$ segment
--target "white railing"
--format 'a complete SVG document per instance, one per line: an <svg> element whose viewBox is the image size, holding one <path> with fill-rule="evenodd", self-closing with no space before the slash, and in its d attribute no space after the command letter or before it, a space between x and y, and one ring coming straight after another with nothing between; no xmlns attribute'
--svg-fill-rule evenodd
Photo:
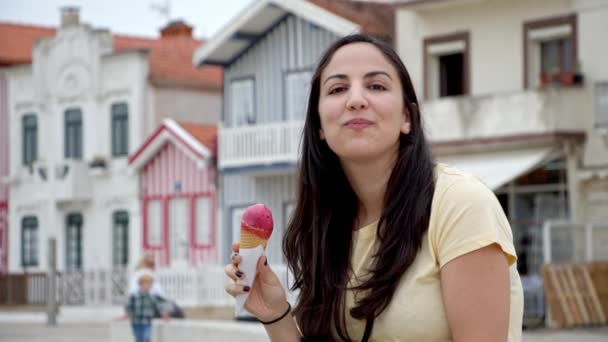
<svg viewBox="0 0 608 342"><path fill-rule="evenodd" d="M225 292L225 287L231 280L225 275L223 266L215 265L205 265L194 269L160 269L156 271L156 276L167 298L171 299L183 306L230 306L234 305L234 299ZM291 278L287 275L287 269L284 265L272 266L272 268L282 283L285 289L288 289L289 283ZM289 300L294 303L296 294L288 291Z"/></svg>
<svg viewBox="0 0 608 342"><path fill-rule="evenodd" d="M219 165L220 169L257 165L269 165L279 163L295 163L298 159L298 150L302 134L303 125L303 121L291 121L289 122L283 122L263 124L230 128L220 127L219 132Z"/></svg>
<svg viewBox="0 0 608 342"><path fill-rule="evenodd" d="M234 306L234 299L225 292L225 287L231 280L224 274L224 267L220 265L204 265L196 268L161 268L156 270L155 277L159 282L166 297L176 302L181 306ZM126 301L129 290L131 272L123 269L116 269L112 270L96 270L59 272L56 281L56 294L57 302L62 305L123 305ZM27 274L27 304L45 304L47 297L47 277L45 273ZM286 290L291 284L291 278L285 265L271 265ZM289 301L295 303L296 294L288 291Z"/></svg>
<svg viewBox="0 0 608 342"><path fill-rule="evenodd" d="M561 131L585 131L587 119L580 117L580 113L594 113L591 109L582 112L580 108L587 108L592 101L593 96L591 87L574 87L570 88L556 88L498 93L488 95L449 97L422 103L422 114L426 131L432 143L521 135L546 134ZM237 127L219 127L219 165L220 169L288 162L293 163L297 162L299 156L298 149L302 134L303 124L302 120L292 122L280 122Z"/></svg>
<svg viewBox="0 0 608 342"><path fill-rule="evenodd" d="M576 224L566 221L545 221L543 228L543 263L589 262L593 261L608 260L608 224Z"/></svg>

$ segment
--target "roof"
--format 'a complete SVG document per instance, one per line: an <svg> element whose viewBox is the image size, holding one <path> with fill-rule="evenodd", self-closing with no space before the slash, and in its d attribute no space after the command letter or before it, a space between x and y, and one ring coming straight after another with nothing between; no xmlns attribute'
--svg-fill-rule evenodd
<svg viewBox="0 0 608 342"><path fill-rule="evenodd" d="M391 41L394 34L394 12L391 6L383 4L348 0L259 0L253 2L233 19L215 36L196 50L192 60L194 65L229 65L245 50L251 46L280 20L288 14L294 14L337 35L342 36L362 31L382 36Z"/></svg>
<svg viewBox="0 0 608 342"><path fill-rule="evenodd" d="M221 89L223 80L222 69L213 65L202 68L192 67L191 60L194 50L206 42L185 36L152 38L139 37L124 35L114 34L114 52L143 49L149 51L150 72L149 77L150 82L157 85L170 85L200 87L217 90ZM0 66L6 66L20 64L28 64L32 62L32 49L36 41L43 38L52 38L56 32L55 28L12 23L0 22Z"/></svg>
<svg viewBox="0 0 608 342"><path fill-rule="evenodd" d="M129 164L136 170L146 165L166 143L171 142L180 148L200 166L208 165L210 160L217 154L217 130L216 126L191 123L179 123L171 119L165 119L162 123L146 140L129 158Z"/></svg>

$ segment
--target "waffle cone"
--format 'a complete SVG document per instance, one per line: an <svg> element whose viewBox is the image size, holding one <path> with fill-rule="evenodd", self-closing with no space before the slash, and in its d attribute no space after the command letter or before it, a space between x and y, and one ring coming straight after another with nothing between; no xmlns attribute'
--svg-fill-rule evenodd
<svg viewBox="0 0 608 342"><path fill-rule="evenodd" d="M241 230L240 239L240 248L254 248L260 245L262 245L264 249L266 248L268 240L267 239L263 239L252 233L244 230Z"/></svg>

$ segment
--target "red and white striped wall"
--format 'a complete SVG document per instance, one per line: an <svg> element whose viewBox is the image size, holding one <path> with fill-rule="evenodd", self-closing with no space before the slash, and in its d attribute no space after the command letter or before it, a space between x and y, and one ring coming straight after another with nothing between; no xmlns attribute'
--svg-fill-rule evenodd
<svg viewBox="0 0 608 342"><path fill-rule="evenodd" d="M180 266L194 266L204 263L217 263L216 188L216 170L210 150L206 148L202 142L191 135L178 124L171 120L164 122L161 126L130 159L130 164L138 170L140 185L140 194L142 209L142 246L145 251L151 251L156 254L158 265L167 267Z"/></svg>

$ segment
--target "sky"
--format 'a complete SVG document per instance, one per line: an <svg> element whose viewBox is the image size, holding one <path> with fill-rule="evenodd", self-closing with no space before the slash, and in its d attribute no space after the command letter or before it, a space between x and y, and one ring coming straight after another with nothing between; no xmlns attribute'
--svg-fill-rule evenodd
<svg viewBox="0 0 608 342"><path fill-rule="evenodd" d="M210 38L254 0L0 0L0 21L57 27L60 21L59 7L68 6L76 6L80 8L80 14L81 22L89 23L95 28L108 28L114 33L124 34L148 37L158 37L159 28L163 27L168 21L166 16L153 8L159 5L169 4L171 20L182 19L194 27L193 35L197 38Z"/></svg>

